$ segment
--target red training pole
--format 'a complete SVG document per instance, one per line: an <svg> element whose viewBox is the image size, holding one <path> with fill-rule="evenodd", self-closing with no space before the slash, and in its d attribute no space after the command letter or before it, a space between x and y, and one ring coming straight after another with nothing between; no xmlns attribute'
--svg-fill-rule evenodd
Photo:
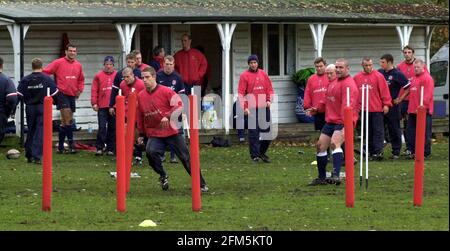
<svg viewBox="0 0 450 251"><path fill-rule="evenodd" d="M192 210L196 212L201 211L201 204L200 181L200 170L199 147L198 120L198 116L197 103L196 95L189 95L189 101L190 117L189 119L190 125L189 129L190 133L190 156L192 188Z"/></svg>
<svg viewBox="0 0 450 251"><path fill-rule="evenodd" d="M344 119L345 141L345 161L346 183L346 207L354 207L354 142L353 119L353 108L348 106L344 108Z"/></svg>
<svg viewBox="0 0 450 251"><path fill-rule="evenodd" d="M43 160L42 164L43 168L42 181L42 211L51 211L52 181L52 108L53 98L49 95L44 98L43 131Z"/></svg>
<svg viewBox="0 0 450 251"><path fill-rule="evenodd" d="M125 98L119 94L116 98L116 157L117 155L116 162L116 185L117 207L118 212L125 212L126 208L125 199L126 201L126 187L125 153L125 106Z"/></svg>
<svg viewBox="0 0 450 251"><path fill-rule="evenodd" d="M416 130L415 153L415 163L414 186L414 206L422 206L423 183L424 169L424 152L425 138L426 116L426 108L422 105L417 108L416 126Z"/></svg>
<svg viewBox="0 0 450 251"><path fill-rule="evenodd" d="M130 192L130 176L131 172L133 147L135 130L136 110L136 103L137 99L136 92L134 91L129 94L128 99L127 123L126 130L125 140L126 154L126 193Z"/></svg>

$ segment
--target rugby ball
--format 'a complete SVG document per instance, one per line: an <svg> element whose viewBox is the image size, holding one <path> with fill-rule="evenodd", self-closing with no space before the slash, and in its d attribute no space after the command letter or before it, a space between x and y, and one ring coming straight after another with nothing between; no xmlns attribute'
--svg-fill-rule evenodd
<svg viewBox="0 0 450 251"><path fill-rule="evenodd" d="M18 159L20 156L20 151L19 151L16 149L11 149L7 151L6 156L9 159Z"/></svg>

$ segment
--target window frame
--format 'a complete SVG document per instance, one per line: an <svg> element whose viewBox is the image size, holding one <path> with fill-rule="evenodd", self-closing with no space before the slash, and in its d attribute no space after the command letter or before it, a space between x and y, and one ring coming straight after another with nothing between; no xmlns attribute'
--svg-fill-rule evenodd
<svg viewBox="0 0 450 251"><path fill-rule="evenodd" d="M290 78L291 80L292 76L285 73L285 56L284 51L285 47L284 34L284 25L288 24L290 25L294 25L294 43L295 45L293 54L294 58L295 65L297 65L298 52L297 35L297 24L293 23L278 23L279 39L279 53L280 57L279 58L279 75L269 75L270 77L274 77L282 79ZM263 23L262 25L263 39L262 44L263 48L262 52L263 62L262 68L266 70L267 74L269 69L268 56L268 25L274 23Z"/></svg>

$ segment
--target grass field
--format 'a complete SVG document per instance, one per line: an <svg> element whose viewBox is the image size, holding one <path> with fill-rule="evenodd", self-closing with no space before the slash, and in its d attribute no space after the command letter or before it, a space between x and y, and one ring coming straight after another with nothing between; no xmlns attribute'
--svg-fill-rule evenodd
<svg viewBox="0 0 450 251"><path fill-rule="evenodd" d="M368 192L356 185L355 208L345 208L345 185L338 186L332 185L313 187L306 186L317 174L316 167L309 164L315 160L314 148L310 146L298 147L272 146L268 154L273 159L271 164L253 164L249 159L247 146L234 146L230 148L201 147L201 163L202 171L210 189L208 193L202 195L202 210L199 214L192 211L191 202L190 179L180 164L164 164L169 173L170 191L162 191L158 182L158 177L147 165L133 169L142 176L131 181L131 191L127 199L127 213L116 212L115 181L107 173L115 170L115 162L109 157L96 157L93 153L83 152L73 155L54 155L53 176L53 196L51 212L41 212L41 165L27 164L23 156L16 160L7 160L4 153L15 145L17 138L7 138L0 148L0 230L242 230L246 231L265 230L449 230L449 169L448 138L433 145L433 157L425 162L424 196L422 208L412 206L414 163L410 160L370 162L370 184ZM157 223L156 227L144 228L137 226L145 219L150 219ZM355 176L359 176L359 165L356 165ZM305 151L304 156L297 153L299 149Z"/></svg>

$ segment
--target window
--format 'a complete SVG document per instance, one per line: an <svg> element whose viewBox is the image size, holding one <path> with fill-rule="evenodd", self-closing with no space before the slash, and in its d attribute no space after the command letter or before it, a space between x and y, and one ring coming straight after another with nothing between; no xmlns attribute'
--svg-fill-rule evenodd
<svg viewBox="0 0 450 251"><path fill-rule="evenodd" d="M435 83L435 87L440 86L445 86L447 79L448 75L448 62L446 61L437 61L439 62L435 62L430 65L430 73L432 76Z"/></svg>
<svg viewBox="0 0 450 251"><path fill-rule="evenodd" d="M260 60L259 65L263 70L265 67L269 75L274 76L282 76L286 75L289 76L295 73L296 65L296 42L295 37L296 35L295 24L251 24L251 54L256 54ZM268 61L264 63L264 59Z"/></svg>
<svg viewBox="0 0 450 251"><path fill-rule="evenodd" d="M278 24L271 24L267 25L267 31L268 63L268 74L271 75L280 75L280 64L279 37L280 33L279 26Z"/></svg>
<svg viewBox="0 0 450 251"><path fill-rule="evenodd" d="M170 25L158 25L158 45L159 45L163 46L167 56L172 54L171 47L171 29Z"/></svg>
<svg viewBox="0 0 450 251"><path fill-rule="evenodd" d="M263 26L260 24L254 24L252 25L251 26L251 54L254 54L258 56L259 62L259 67L264 70L263 53Z"/></svg>
<svg viewBox="0 0 450 251"><path fill-rule="evenodd" d="M285 24L283 28L284 28L284 75L292 75L295 73L296 65L296 52L295 50L296 46L295 41L296 43L295 36L295 25L291 24Z"/></svg>

